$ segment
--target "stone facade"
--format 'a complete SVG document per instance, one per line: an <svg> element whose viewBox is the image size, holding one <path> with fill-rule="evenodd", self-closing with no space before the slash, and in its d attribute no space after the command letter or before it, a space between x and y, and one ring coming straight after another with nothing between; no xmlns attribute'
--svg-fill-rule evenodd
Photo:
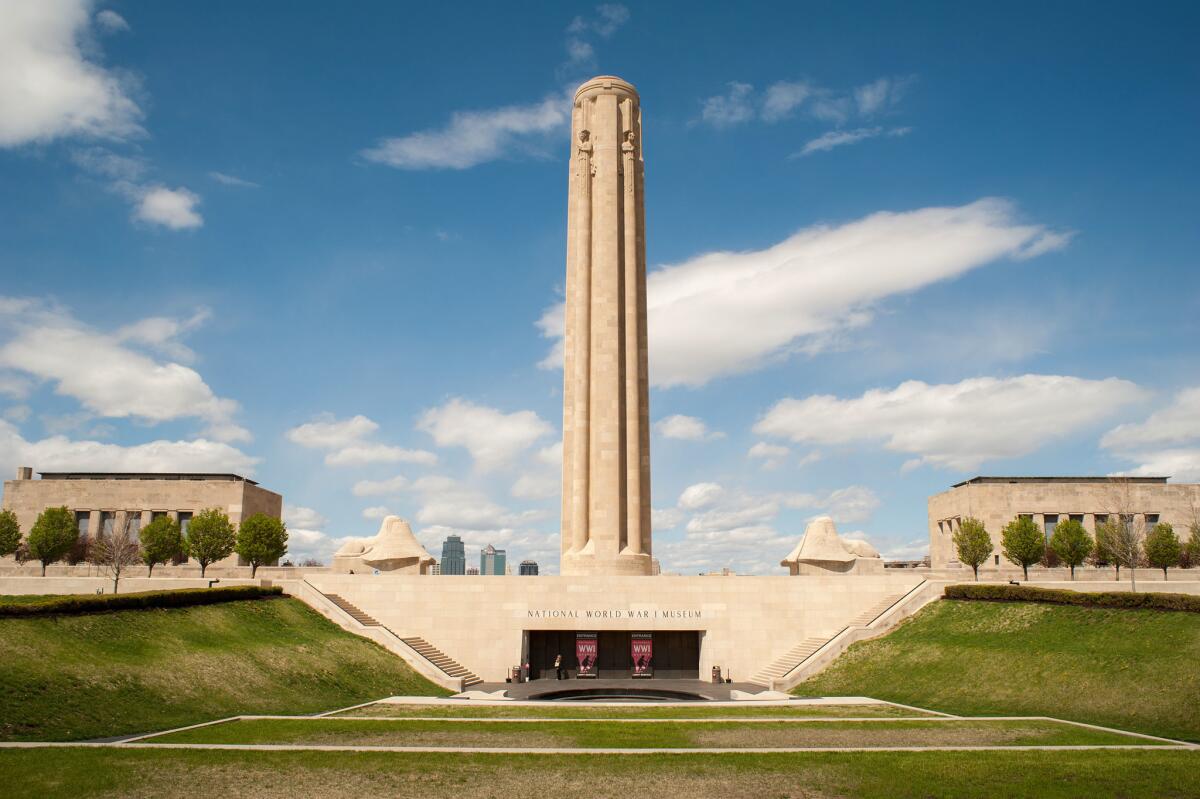
<svg viewBox="0 0 1200 799"><path fill-rule="evenodd" d="M1000 548L1001 529L1019 515L1030 515L1039 528L1051 532L1058 521L1072 517L1080 521L1093 536L1098 522L1113 514L1132 515L1148 529L1157 522L1171 523L1181 537L1186 537L1190 525L1200 520L1200 484L1167 483L1167 477L975 477L929 498L928 509L931 566L934 570L960 566L951 537L963 518L979 518L990 532L996 551L980 568L981 573L1003 571L1015 568L1003 558Z"/></svg>
<svg viewBox="0 0 1200 799"><path fill-rule="evenodd" d="M637 576L578 577L540 576L536 578L467 576L454 579L432 579L420 576L312 574L306 581L322 593L339 595L402 637L420 636L485 680L502 682L511 667L522 663L527 633L535 631L695 631L699 637L698 675L706 678L714 665L736 681L748 679L808 637L829 637L882 601L901 597L925 579L909 569L875 575L849 576L731 576L726 578L661 576L653 579Z"/></svg>
<svg viewBox="0 0 1200 799"><path fill-rule="evenodd" d="M234 474L141 473L41 473L41 479L33 479L30 467L20 467L16 479L5 482L2 506L15 512L23 534L27 535L38 515L46 508L64 506L76 513L89 538L95 539L100 533L102 524L109 518L118 527L133 513L139 518L141 527L148 525L155 513L166 513L177 520L180 513L191 514L215 507L226 513L235 527L244 518L259 512L280 519L282 512L282 496L261 487L253 481ZM239 563L235 554L213 565L230 567ZM13 562L11 555L0 562Z"/></svg>
<svg viewBox="0 0 1200 799"><path fill-rule="evenodd" d="M650 483L646 292L641 104L635 87L619 78L604 75L585 82L575 94L572 121L568 213L564 364L563 480L561 530L561 572L565 575L651 575Z"/></svg>

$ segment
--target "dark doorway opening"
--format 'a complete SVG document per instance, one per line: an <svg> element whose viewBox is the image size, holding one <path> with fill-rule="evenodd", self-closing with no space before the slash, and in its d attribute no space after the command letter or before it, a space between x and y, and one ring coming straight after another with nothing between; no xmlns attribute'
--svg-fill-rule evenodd
<svg viewBox="0 0 1200 799"><path fill-rule="evenodd" d="M699 679L700 631L653 631L653 678ZM568 676L575 679L578 669L576 658L576 631L527 630L530 673L532 679L555 679L554 662L556 656L561 654ZM609 679L627 677L632 679L631 631L598 631L598 677Z"/></svg>

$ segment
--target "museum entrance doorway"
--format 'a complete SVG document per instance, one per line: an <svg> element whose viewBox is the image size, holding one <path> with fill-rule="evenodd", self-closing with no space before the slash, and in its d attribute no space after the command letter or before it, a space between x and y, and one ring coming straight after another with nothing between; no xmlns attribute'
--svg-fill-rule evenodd
<svg viewBox="0 0 1200 799"><path fill-rule="evenodd" d="M560 654L568 677L575 678L579 676L579 664L576 654L580 635L589 643L594 635L595 677L613 679L634 677L634 648L643 653L649 645L649 678L698 679L700 650L702 631L597 631L591 632L548 630L525 630L527 659L531 679L555 679L554 660Z"/></svg>

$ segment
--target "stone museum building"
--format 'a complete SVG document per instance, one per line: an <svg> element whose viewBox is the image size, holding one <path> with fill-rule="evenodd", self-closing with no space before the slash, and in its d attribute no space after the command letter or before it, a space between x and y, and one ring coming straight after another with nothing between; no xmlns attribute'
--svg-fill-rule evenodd
<svg viewBox="0 0 1200 799"><path fill-rule="evenodd" d="M990 534L996 549L990 560L981 566L980 572L1012 567L1000 553L1001 528L1019 516L1031 517L1048 539L1059 522L1066 519L1078 519L1091 535L1114 514L1131 516L1148 530L1160 522L1170 523L1181 537L1185 537L1190 526L1200 520L1200 484L1168 483L1168 477L1022 477L978 476L954 485L948 490L930 497L928 503L931 567L935 569L960 566L952 538L964 518L972 517L981 520Z"/></svg>
<svg viewBox="0 0 1200 799"><path fill-rule="evenodd" d="M235 527L244 518L258 512L281 519L282 495L260 487L255 481L233 474L189 473L139 473L39 472L40 479L33 479L32 467L19 467L15 479L4 483L3 508L14 510L23 534L27 535L39 514L47 508L65 506L74 513L81 538L94 539L103 532L110 532L130 520L134 533L157 516L166 515L177 520L185 531L193 515L201 510L216 508L226 513ZM222 566L239 565L235 555L213 565Z"/></svg>

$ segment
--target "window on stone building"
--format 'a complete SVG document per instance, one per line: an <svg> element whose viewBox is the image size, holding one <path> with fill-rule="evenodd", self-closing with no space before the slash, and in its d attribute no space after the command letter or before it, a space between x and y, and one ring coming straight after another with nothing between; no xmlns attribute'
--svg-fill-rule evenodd
<svg viewBox="0 0 1200 799"><path fill-rule="evenodd" d="M100 518L100 534L107 536L113 534L115 523L115 512L109 511L102 511Z"/></svg>
<svg viewBox="0 0 1200 799"><path fill-rule="evenodd" d="M1145 516L1145 525L1147 531L1152 530L1154 526L1158 524L1160 520L1160 515L1156 513L1147 513Z"/></svg>
<svg viewBox="0 0 1200 799"><path fill-rule="evenodd" d="M193 516L193 512L181 512L177 513L177 519L180 529L181 536L186 540L186 536L189 524ZM186 554L181 554L172 561L176 565L187 563L189 559Z"/></svg>
<svg viewBox="0 0 1200 799"><path fill-rule="evenodd" d="M128 528L131 538L135 541L140 540L141 511L127 511Z"/></svg>
<svg viewBox="0 0 1200 799"><path fill-rule="evenodd" d="M1069 518L1071 521L1078 522L1082 525L1084 518L1084 514L1070 514Z"/></svg>
<svg viewBox="0 0 1200 799"><path fill-rule="evenodd" d="M1048 542L1060 517L1056 514L1044 514L1044 536Z"/></svg>
<svg viewBox="0 0 1200 799"><path fill-rule="evenodd" d="M997 566L1001 565L1000 564L1000 556L998 555L994 555L994 564Z"/></svg>
<svg viewBox="0 0 1200 799"><path fill-rule="evenodd" d="M1105 514L1095 514L1095 526L1097 530L1099 529L1108 523L1108 516Z"/></svg>
<svg viewBox="0 0 1200 799"><path fill-rule="evenodd" d="M90 511L75 511L75 518L79 538L85 538L88 536L90 527Z"/></svg>
<svg viewBox="0 0 1200 799"><path fill-rule="evenodd" d="M165 517L168 515L166 511L152 511L151 516L151 521L161 518Z"/></svg>

